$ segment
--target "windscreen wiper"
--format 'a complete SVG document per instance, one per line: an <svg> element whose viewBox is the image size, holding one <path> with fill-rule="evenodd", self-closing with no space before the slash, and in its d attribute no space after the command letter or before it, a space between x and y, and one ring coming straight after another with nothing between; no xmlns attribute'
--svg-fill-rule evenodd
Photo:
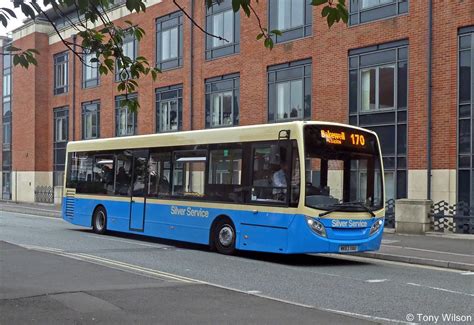
<svg viewBox="0 0 474 325"><path fill-rule="evenodd" d="M332 209L326 211L319 214L319 217L322 217L336 211L341 211L340 208L348 207L352 207L356 206L361 207L366 211L369 212L372 217L375 217L375 215L372 209L371 209L366 205L362 202L358 201L351 201L349 202L344 202L335 204Z"/></svg>

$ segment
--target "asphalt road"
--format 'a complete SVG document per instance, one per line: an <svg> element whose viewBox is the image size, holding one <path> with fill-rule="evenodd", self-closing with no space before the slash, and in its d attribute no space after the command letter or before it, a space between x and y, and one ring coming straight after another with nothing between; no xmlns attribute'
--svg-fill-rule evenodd
<svg viewBox="0 0 474 325"><path fill-rule="evenodd" d="M73 226L60 219L39 217L0 211L0 240L32 249L51 252L55 254L142 274L156 273L165 276L178 276L223 288L227 288L259 297L268 297L294 305L301 305L378 322L407 321L407 314L413 314L413 321L423 323L427 316L441 317L445 314L454 314L474 318L474 273L402 264L354 257L311 255L288 256L250 253L243 253L231 257L209 252L207 247L153 239L145 237L114 234L103 236L96 235L89 230ZM59 267L51 272L62 272Z"/></svg>

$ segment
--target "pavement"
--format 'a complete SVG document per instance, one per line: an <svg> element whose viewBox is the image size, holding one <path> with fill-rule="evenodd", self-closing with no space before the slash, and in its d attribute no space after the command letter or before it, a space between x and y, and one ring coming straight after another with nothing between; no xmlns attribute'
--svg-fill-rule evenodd
<svg viewBox="0 0 474 325"><path fill-rule="evenodd" d="M0 241L0 324L23 324L27 323L52 324L74 323L85 324L128 324L132 323L145 324L234 324L238 323L251 324L314 324L316 319L318 323L351 324L367 324L371 321L297 305L205 284L188 279L162 274L149 275L138 274L65 257L58 254L25 248Z"/></svg>
<svg viewBox="0 0 474 325"><path fill-rule="evenodd" d="M468 271L474 271L474 235L429 232L424 235L410 235L394 233L394 229L385 229L382 245L379 251L354 254L362 257L414 264ZM55 217L61 218L61 207L56 205L48 204L22 203L14 203L6 201L0 201L0 210L19 213L33 214L42 216Z"/></svg>

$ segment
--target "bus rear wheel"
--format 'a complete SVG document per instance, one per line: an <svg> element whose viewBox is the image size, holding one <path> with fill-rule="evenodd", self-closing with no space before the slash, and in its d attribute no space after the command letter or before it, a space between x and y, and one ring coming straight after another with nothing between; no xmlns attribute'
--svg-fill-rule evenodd
<svg viewBox="0 0 474 325"><path fill-rule="evenodd" d="M229 255L233 254L235 252L235 248L236 234L235 228L230 220L223 219L223 220L218 221L214 229L213 236L213 240L214 246L217 251L222 254Z"/></svg>
<svg viewBox="0 0 474 325"><path fill-rule="evenodd" d="M105 209L102 207L97 207L94 213L92 225L93 227L93 231L98 234L103 234L106 232L107 222L107 217Z"/></svg>

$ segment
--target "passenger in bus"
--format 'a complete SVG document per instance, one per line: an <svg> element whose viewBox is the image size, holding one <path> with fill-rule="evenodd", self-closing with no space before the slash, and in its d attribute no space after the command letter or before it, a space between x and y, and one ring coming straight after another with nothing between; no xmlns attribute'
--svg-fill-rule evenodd
<svg viewBox="0 0 474 325"><path fill-rule="evenodd" d="M277 188L273 188L273 193L276 199L279 200L284 201L286 196L287 184L288 167L288 163L284 160L281 160L280 165L280 169L275 172L272 177L272 186Z"/></svg>
<svg viewBox="0 0 474 325"><path fill-rule="evenodd" d="M124 167L120 167L116 178L118 193L121 194L128 194L128 192L130 185L130 178L128 174L126 172Z"/></svg>

